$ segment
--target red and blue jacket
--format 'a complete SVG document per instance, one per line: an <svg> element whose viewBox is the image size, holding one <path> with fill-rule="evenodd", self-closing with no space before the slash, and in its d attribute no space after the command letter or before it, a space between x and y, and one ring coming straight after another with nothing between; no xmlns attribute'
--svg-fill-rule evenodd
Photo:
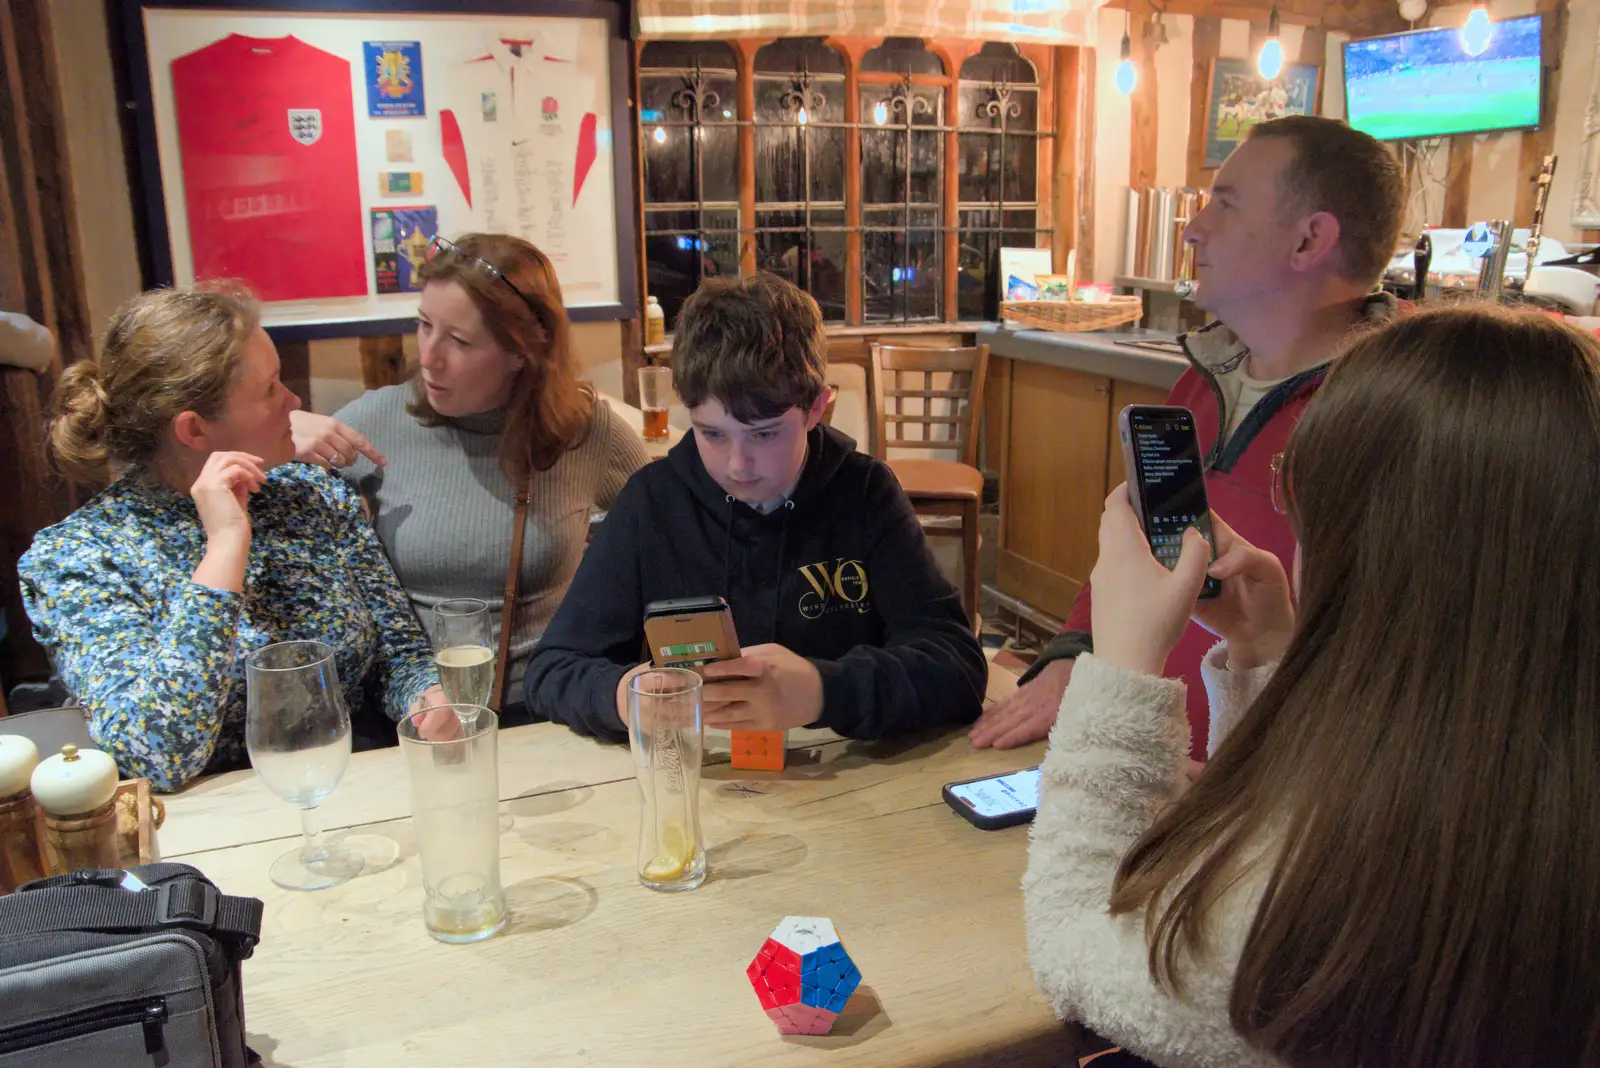
<svg viewBox="0 0 1600 1068"><path fill-rule="evenodd" d="M1191 365L1174 386L1165 403L1191 409L1205 461L1209 508L1250 543L1273 552L1291 572L1296 542L1287 517L1276 512L1272 503L1272 457L1285 451L1295 425L1327 373L1328 361L1286 379L1261 398L1224 442L1221 431L1228 423L1227 403L1217 378L1242 366L1249 350L1220 322L1178 338ZM1204 761L1207 754L1209 714L1206 692L1200 681L1200 662L1218 639L1193 621L1166 663L1164 676L1188 682L1188 714L1191 730L1191 757ZM1084 583L1061 632L1046 647L1021 681L1028 681L1047 663L1092 651L1090 583ZM1398 303L1387 293L1375 293L1368 298L1363 314L1368 322L1382 322L1396 313Z"/></svg>

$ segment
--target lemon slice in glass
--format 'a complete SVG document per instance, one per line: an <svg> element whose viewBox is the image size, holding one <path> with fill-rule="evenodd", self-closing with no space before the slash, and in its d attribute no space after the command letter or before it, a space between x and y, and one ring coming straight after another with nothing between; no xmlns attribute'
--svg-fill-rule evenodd
<svg viewBox="0 0 1600 1068"><path fill-rule="evenodd" d="M669 881L682 875L689 866L693 858L695 843L682 825L673 823L662 828L655 852L642 873L647 880L660 882Z"/></svg>

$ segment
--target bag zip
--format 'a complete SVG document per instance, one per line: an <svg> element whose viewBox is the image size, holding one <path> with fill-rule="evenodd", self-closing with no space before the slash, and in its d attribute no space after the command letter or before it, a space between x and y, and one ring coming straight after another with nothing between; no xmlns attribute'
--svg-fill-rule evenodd
<svg viewBox="0 0 1600 1068"><path fill-rule="evenodd" d="M0 1031L0 1054L9 1054L101 1031L138 1024L142 1026L146 1053L163 1064L165 1050L164 1026L168 1020L167 1000L160 997L114 1003L67 1014L51 1019Z"/></svg>

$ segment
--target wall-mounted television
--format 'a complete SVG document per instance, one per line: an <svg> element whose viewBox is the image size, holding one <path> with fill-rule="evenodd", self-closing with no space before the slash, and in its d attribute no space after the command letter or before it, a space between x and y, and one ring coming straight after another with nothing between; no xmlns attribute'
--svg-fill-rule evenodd
<svg viewBox="0 0 1600 1068"><path fill-rule="evenodd" d="M1469 133L1537 128L1540 122L1542 83L1542 16L1535 15L1494 22L1488 47L1475 57L1465 51L1460 27L1439 27L1349 42L1344 45L1346 119L1350 126L1383 140L1422 139Z"/></svg>

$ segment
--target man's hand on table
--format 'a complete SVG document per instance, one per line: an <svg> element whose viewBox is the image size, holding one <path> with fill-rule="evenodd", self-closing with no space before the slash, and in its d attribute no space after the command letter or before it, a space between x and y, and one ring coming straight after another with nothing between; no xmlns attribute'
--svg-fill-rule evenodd
<svg viewBox="0 0 1600 1068"><path fill-rule="evenodd" d="M1070 659L1051 661L1032 679L1006 698L985 710L968 734L974 748L1011 749L1047 738L1056 720L1062 698L1069 682L1075 661Z"/></svg>

